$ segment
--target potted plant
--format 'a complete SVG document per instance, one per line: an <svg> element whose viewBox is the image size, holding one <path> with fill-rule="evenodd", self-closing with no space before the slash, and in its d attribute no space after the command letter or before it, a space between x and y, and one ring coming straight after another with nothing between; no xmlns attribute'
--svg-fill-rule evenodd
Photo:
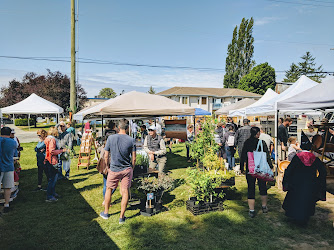
<svg viewBox="0 0 334 250"><path fill-rule="evenodd" d="M168 175L160 175L158 178L154 177L148 177L142 178L139 182L138 189L143 190L147 198L146 201L146 213L151 214L155 213L154 212L154 208L155 208L155 212L157 212L161 211L162 207L162 198L164 194L165 193L171 191L174 187L174 179L170 177L169 173ZM153 199L153 203L152 205L152 201Z"/></svg>
<svg viewBox="0 0 334 250"><path fill-rule="evenodd" d="M149 164L149 160L147 155L137 154L136 159L136 161L134 171L134 176L137 176L141 174L147 173Z"/></svg>

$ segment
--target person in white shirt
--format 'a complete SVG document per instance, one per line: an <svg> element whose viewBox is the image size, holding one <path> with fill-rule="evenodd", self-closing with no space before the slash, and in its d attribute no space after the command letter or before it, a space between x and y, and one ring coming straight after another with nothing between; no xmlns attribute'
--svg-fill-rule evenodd
<svg viewBox="0 0 334 250"><path fill-rule="evenodd" d="M270 135L269 135L265 133L264 132L262 128L260 128L260 133L261 131L259 139L265 141L266 144L268 148L269 153L271 153L273 149L273 141Z"/></svg>
<svg viewBox="0 0 334 250"><path fill-rule="evenodd" d="M156 128L156 133L159 135L163 134L162 133L162 128L159 122L159 120L157 117L155 126ZM154 125L153 123L152 125Z"/></svg>

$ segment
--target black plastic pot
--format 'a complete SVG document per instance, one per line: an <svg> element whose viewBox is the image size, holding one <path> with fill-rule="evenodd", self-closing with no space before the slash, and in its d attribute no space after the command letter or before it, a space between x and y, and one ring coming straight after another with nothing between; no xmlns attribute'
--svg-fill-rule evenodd
<svg viewBox="0 0 334 250"><path fill-rule="evenodd" d="M153 207L149 208L150 207L146 207L146 213L151 214L153 214Z"/></svg>
<svg viewBox="0 0 334 250"><path fill-rule="evenodd" d="M162 207L162 202L156 202L155 205L155 207L157 211L161 211L163 206Z"/></svg>
<svg viewBox="0 0 334 250"><path fill-rule="evenodd" d="M186 206L187 210L189 210L193 215L197 215L204 214L210 212L216 211L220 211L224 210L223 203L222 201L206 202L197 202L197 205L196 202L196 198L193 197L188 200L187 199Z"/></svg>

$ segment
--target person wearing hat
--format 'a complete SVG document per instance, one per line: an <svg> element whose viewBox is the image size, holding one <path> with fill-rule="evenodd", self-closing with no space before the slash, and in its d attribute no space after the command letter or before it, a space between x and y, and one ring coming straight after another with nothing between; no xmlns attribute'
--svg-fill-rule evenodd
<svg viewBox="0 0 334 250"><path fill-rule="evenodd" d="M247 118L243 120L243 124L244 126L238 129L235 135L235 147L239 148L238 149L238 153L240 158L240 161L242 161L241 157L242 155L242 151L245 141L250 138L251 132L251 128L249 124L250 122ZM239 166L241 167L241 172L245 171L244 170L243 166Z"/></svg>
<svg viewBox="0 0 334 250"><path fill-rule="evenodd" d="M144 149L147 154L148 154L149 158L149 166L150 170L154 170L158 164L159 168L159 174L163 174L164 173L165 165L167 161L167 159L165 155L166 153L166 148L165 143L162 137L162 136L157 134L156 127L152 124L148 129L149 132L144 141Z"/></svg>
<svg viewBox="0 0 334 250"><path fill-rule="evenodd" d="M18 157L20 158L20 152L21 150L19 149L22 149L20 145L20 143L18 139L15 135L15 133L16 133L14 129L11 129L11 131L10 138L11 138L16 142L17 148L16 147Z"/></svg>

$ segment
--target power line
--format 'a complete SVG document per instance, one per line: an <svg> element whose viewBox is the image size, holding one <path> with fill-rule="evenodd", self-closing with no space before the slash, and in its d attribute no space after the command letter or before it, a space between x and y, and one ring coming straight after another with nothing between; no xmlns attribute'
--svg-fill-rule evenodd
<svg viewBox="0 0 334 250"><path fill-rule="evenodd" d="M225 71L224 69L212 68L202 68L183 66L158 65L142 64L128 63L116 62L106 61L91 59L87 59L79 58L78 63L91 64L109 65L122 66L146 67L153 68L177 69L186 70L210 71ZM62 59L45 58L39 57L28 57L8 56L0 56L0 58L14 59L29 60L43 61L60 62L71 62L70 60Z"/></svg>
<svg viewBox="0 0 334 250"><path fill-rule="evenodd" d="M266 0L272 2L277 2L290 4L301 5L311 6L320 7L332 7L333 9L334 5L324 5L318 4L304 3L292 2L280 0Z"/></svg>
<svg viewBox="0 0 334 250"><path fill-rule="evenodd" d="M94 59L86 58L78 58L80 59L76 62L88 64L98 64L122 66L126 66L143 67L173 69L189 70L210 71L214 71L225 72L225 70L224 69L214 68L202 68L183 66L178 66L160 65L138 64L130 63L114 62ZM25 60L48 61L53 62L65 62L70 64L71 60L61 59L52 59L57 57L30 57L8 56L4 56L0 55L0 58L14 59ZM322 72L312 72L312 74L334 74L334 71L324 71ZM275 70L276 73L284 73L287 71L279 70ZM69 58L67 57L58 57L60 58Z"/></svg>

